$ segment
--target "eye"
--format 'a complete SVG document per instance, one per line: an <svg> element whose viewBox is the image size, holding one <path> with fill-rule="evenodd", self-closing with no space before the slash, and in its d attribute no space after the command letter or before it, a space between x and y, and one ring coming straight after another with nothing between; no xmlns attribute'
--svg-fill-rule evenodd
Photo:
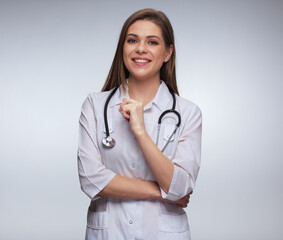
<svg viewBox="0 0 283 240"><path fill-rule="evenodd" d="M150 41L149 44L152 45L156 45L159 44L155 41Z"/></svg>
<svg viewBox="0 0 283 240"><path fill-rule="evenodd" d="M127 42L130 43L136 43L136 40L134 39L128 39Z"/></svg>

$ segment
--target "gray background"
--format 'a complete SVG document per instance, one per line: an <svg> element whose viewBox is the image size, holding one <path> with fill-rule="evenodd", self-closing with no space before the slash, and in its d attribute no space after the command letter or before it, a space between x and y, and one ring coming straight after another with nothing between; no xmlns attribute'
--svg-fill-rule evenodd
<svg viewBox="0 0 283 240"><path fill-rule="evenodd" d="M198 104L203 111L203 140L202 165L196 188L187 209L193 240L212 239L223 240L282 239L283 165L282 129L283 23L283 1L278 0L254 1L249 0L227 1L85 1L42 1L28 0L24 1L0 0L0 105L1 109L0 126L0 172L0 239L84 239L86 212L89 200L80 190L76 166L78 120L82 103L89 92L100 90L110 67L121 27L126 18L136 10L147 7L163 10L168 16L175 30L177 57L177 75L181 95Z"/></svg>

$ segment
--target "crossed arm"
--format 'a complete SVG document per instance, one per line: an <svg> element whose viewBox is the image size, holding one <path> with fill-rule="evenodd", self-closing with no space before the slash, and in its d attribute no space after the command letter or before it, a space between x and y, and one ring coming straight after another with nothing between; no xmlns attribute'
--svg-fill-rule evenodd
<svg viewBox="0 0 283 240"><path fill-rule="evenodd" d="M131 99L124 99L119 110L125 119L129 121L130 127L136 138L147 162L157 182L158 183L133 179L116 175L112 181L100 192L100 195L113 197L136 198L156 199L165 200L169 202L175 203L182 207L186 207L191 193L176 201L170 201L162 198L160 188L161 187L165 193L168 193L174 170L173 164L171 162L158 148L147 133L145 129L143 115L143 107L141 103Z"/></svg>
<svg viewBox="0 0 283 240"><path fill-rule="evenodd" d="M139 180L118 175L116 175L106 186L103 190L99 192L99 195L109 197L115 198L138 199L157 199L176 204L181 207L186 208L189 201L190 194L182 198L177 201L172 201L162 198L159 186L156 182L154 182Z"/></svg>
<svg viewBox="0 0 283 240"><path fill-rule="evenodd" d="M93 163L90 157L98 152L96 140L89 132L96 132L96 121L93 117L93 101L89 96L83 106L80 121L80 133L78 161L80 178L82 189L86 194L92 198L97 195L117 198L140 199L157 199L177 204L182 207L186 207L193 187L194 179L185 170L175 166L155 145L144 129L142 106L129 99L125 100L121 105L120 110L125 119L129 120L130 127L138 142L145 158L157 182L153 182L140 180L126 177L115 174L104 166L99 158ZM174 174L176 184L182 182L182 186L174 186L174 192L175 196L168 192ZM187 142L179 148L186 149L186 153L189 148ZM95 165L96 173L91 172ZM196 165L194 159L192 159L194 166ZM185 158L181 154L180 159ZM164 198L164 194L170 194ZM138 120L141 124L136 124ZM195 169L197 174L198 167ZM196 175L193 171L192 176ZM195 154L187 154L192 156Z"/></svg>

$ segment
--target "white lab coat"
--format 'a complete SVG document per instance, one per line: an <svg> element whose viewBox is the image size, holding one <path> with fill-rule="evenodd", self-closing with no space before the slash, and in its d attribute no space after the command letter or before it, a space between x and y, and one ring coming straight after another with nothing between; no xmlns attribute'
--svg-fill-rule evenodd
<svg viewBox="0 0 283 240"><path fill-rule="evenodd" d="M120 87L109 102L108 109L108 120L111 137L116 140L116 146L111 149L104 148L101 141L105 136L104 118L103 111L105 102L110 92L90 93L83 104L79 123L78 169L81 188L91 199L87 217L86 240L123 240L127 239L152 240L186 240L190 239L190 231L187 216L183 208L158 200L142 200L120 199L101 197L97 195L113 178L117 174L128 177L150 181L156 181L145 160L138 144L126 121L118 110L123 98L129 94ZM177 200L185 196L194 188L200 165L201 141L201 111L195 104L176 95L176 110L181 114L181 125L163 152L174 165L174 172L170 187L167 194L161 189L162 197L171 200ZM172 97L165 83L162 81L154 100L144 107L144 120L146 129L152 140L156 143L158 118L162 112L172 107ZM163 119L157 144L160 150L165 145L174 128L177 121L177 115L168 114Z"/></svg>

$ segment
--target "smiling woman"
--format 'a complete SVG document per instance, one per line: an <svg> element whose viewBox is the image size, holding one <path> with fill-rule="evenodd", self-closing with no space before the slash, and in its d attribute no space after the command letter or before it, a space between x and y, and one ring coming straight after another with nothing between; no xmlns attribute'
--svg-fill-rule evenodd
<svg viewBox="0 0 283 240"><path fill-rule="evenodd" d="M162 35L161 28L151 21L147 20L138 20L129 27L124 45L123 59L126 67L131 74L131 77L145 81L151 82L156 78L158 83L160 79L160 70L163 64L167 62L170 58L173 50L173 45L166 47Z"/></svg>
<svg viewBox="0 0 283 240"><path fill-rule="evenodd" d="M193 103L178 96L178 90L176 82L174 38L172 26L164 13L150 9L144 9L136 12L129 17L123 26L113 62L102 92L89 94L83 105L80 119L78 155L78 166L81 188L91 199L87 220L86 239L142 239L146 240L167 239L186 240L190 239L190 231L187 216L183 208L187 207L188 202L194 188L200 165L201 127L202 120L199 108Z"/></svg>

